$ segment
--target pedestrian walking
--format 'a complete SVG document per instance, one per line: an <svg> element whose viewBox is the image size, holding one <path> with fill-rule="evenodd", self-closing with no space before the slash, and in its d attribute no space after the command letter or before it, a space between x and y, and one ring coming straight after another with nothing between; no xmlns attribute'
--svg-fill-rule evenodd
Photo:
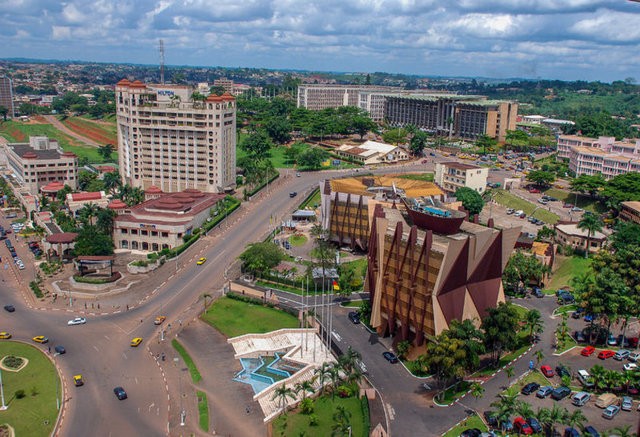
<svg viewBox="0 0 640 437"><path fill-rule="evenodd" d="M49 345L48 347L48 351L50 354L51 350L51 348Z"/></svg>

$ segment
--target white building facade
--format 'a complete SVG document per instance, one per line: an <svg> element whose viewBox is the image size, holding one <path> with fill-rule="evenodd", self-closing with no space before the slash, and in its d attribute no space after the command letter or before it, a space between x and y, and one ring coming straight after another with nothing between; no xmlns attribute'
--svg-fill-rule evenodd
<svg viewBox="0 0 640 437"><path fill-rule="evenodd" d="M448 194L454 194L460 188L467 187L481 194L485 192L486 188L488 173L488 168L456 162L445 162L443 163L436 163L435 170L434 182L440 186Z"/></svg>

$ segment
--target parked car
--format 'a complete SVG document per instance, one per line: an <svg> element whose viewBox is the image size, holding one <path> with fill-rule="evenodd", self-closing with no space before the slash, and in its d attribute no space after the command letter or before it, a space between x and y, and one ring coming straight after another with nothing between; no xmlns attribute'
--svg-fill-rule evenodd
<svg viewBox="0 0 640 437"><path fill-rule="evenodd" d="M536 194L540 193L540 190L536 188L531 188L527 191L529 191L529 193Z"/></svg>
<svg viewBox="0 0 640 437"><path fill-rule="evenodd" d="M355 324L359 324L360 322L360 318L358 312L353 311L348 313L348 317L354 325Z"/></svg>
<svg viewBox="0 0 640 437"><path fill-rule="evenodd" d="M127 399L127 394L125 390L122 387L118 386L119 387L115 387L113 391L118 399L121 400Z"/></svg>
<svg viewBox="0 0 640 437"><path fill-rule="evenodd" d="M489 410L483 412L483 414L485 421L490 428L498 428L497 412Z"/></svg>
<svg viewBox="0 0 640 437"><path fill-rule="evenodd" d="M397 357L394 353L388 351L384 351L382 355L388 362L393 364L398 362L398 358Z"/></svg>
<svg viewBox="0 0 640 437"><path fill-rule="evenodd" d="M542 298L545 296L541 289L538 287L534 287L533 291L533 295L538 298Z"/></svg>
<svg viewBox="0 0 640 437"><path fill-rule="evenodd" d="M587 340L586 336L584 335L582 331L575 331L573 336L575 340L579 343L585 343Z"/></svg>
<svg viewBox="0 0 640 437"><path fill-rule="evenodd" d="M615 405L610 405L603 411L602 416L606 419L612 420L619 412L621 408Z"/></svg>
<svg viewBox="0 0 640 437"><path fill-rule="evenodd" d="M580 369L577 373L577 378L582 385L586 388L593 388L595 385L594 381L590 374L585 370L584 369Z"/></svg>
<svg viewBox="0 0 640 437"><path fill-rule="evenodd" d="M558 400L558 401L563 399L571 394L571 390L568 387L564 386L560 386L552 391L551 396L554 400Z"/></svg>
<svg viewBox="0 0 640 437"><path fill-rule="evenodd" d="M521 389L521 393L525 395L528 395L532 393L537 391L540 387L540 384L533 382L527 384Z"/></svg>
<svg viewBox="0 0 640 437"><path fill-rule="evenodd" d="M563 290L558 297L558 303L562 305L572 304L575 303L575 299L573 295L568 292L564 291Z"/></svg>
<svg viewBox="0 0 640 437"><path fill-rule="evenodd" d="M460 435L460 437L480 437L482 433L482 431L476 428L471 428L463 431Z"/></svg>
<svg viewBox="0 0 640 437"><path fill-rule="evenodd" d="M638 366L636 363L630 362L629 363L625 363L622 368L626 371L631 371L636 370Z"/></svg>
<svg viewBox="0 0 640 437"><path fill-rule="evenodd" d="M598 358L604 360L605 360L614 356L616 354L611 350L603 350L598 354Z"/></svg>
<svg viewBox="0 0 640 437"><path fill-rule="evenodd" d="M506 211L506 214L509 215L513 214L515 212L514 209L510 208L509 207Z"/></svg>
<svg viewBox="0 0 640 437"><path fill-rule="evenodd" d="M618 343L617 338L612 334L610 334L607 339L607 345L612 346L616 346Z"/></svg>
<svg viewBox="0 0 640 437"><path fill-rule="evenodd" d="M534 432L535 433L541 433L542 431L542 427L538 420L536 418L532 417L530 418L528 418L527 421Z"/></svg>
<svg viewBox="0 0 640 437"><path fill-rule="evenodd" d="M531 427L524 418L520 417L516 417L513 422L514 429L515 429L518 434L529 435L533 434L533 430Z"/></svg>
<svg viewBox="0 0 640 437"><path fill-rule="evenodd" d="M627 358L629 361L636 362L640 357L640 352L631 352Z"/></svg>
<svg viewBox="0 0 640 437"><path fill-rule="evenodd" d="M84 324L86 323L86 319L83 317L77 317L73 319L68 321L68 325L70 326Z"/></svg>
<svg viewBox="0 0 640 437"><path fill-rule="evenodd" d="M571 313L571 317L574 319L578 319L581 318L581 317L584 312L584 308L580 307L579 306L576 310Z"/></svg>
<svg viewBox="0 0 640 437"><path fill-rule="evenodd" d="M633 401L631 397L629 396L624 396L622 399L621 405L621 409L624 411L631 411L633 407Z"/></svg>
<svg viewBox="0 0 640 437"><path fill-rule="evenodd" d="M56 353L61 355L66 353L66 349L61 345L56 345L54 349Z"/></svg>
<svg viewBox="0 0 640 437"><path fill-rule="evenodd" d="M571 373L568 368L561 363L557 365L555 369L556 373L559 377L567 376L571 377Z"/></svg>
<svg viewBox="0 0 640 437"><path fill-rule="evenodd" d="M542 399L545 398L551 394L553 390L553 387L549 386L543 386L537 391L536 396L537 397Z"/></svg>
<svg viewBox="0 0 640 437"><path fill-rule="evenodd" d="M591 394L587 392L578 392L572 396L572 404L576 406L583 406L590 400L591 396Z"/></svg>
<svg viewBox="0 0 640 437"><path fill-rule="evenodd" d="M585 427L583 431L583 436L588 437L600 437L600 435L594 427L590 425L589 425Z"/></svg>
<svg viewBox="0 0 640 437"><path fill-rule="evenodd" d="M587 346L581 350L581 355L587 357L592 355L595 351L595 347L591 346Z"/></svg>
<svg viewBox="0 0 640 437"><path fill-rule="evenodd" d="M548 378L553 377L554 375L553 369L549 366L548 365L544 365L540 367L540 370L543 374L545 376Z"/></svg>
<svg viewBox="0 0 640 437"><path fill-rule="evenodd" d="M9 304L10 305L5 305L4 308L7 312L15 312L15 308L14 306Z"/></svg>
<svg viewBox="0 0 640 437"><path fill-rule="evenodd" d="M565 430L563 436L564 437L580 437L580 434L575 428L571 427L567 427L569 428L565 428Z"/></svg>

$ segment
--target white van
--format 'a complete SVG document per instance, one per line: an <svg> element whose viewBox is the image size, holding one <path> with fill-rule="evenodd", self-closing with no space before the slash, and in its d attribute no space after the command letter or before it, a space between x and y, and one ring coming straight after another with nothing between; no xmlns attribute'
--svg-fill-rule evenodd
<svg viewBox="0 0 640 437"><path fill-rule="evenodd" d="M577 406L583 406L590 400L591 394L586 392L577 392L572 398L572 403Z"/></svg>
<svg viewBox="0 0 640 437"><path fill-rule="evenodd" d="M590 375L586 370L582 369L577 371L577 378L582 385L586 388L591 388L595 385L593 380Z"/></svg>

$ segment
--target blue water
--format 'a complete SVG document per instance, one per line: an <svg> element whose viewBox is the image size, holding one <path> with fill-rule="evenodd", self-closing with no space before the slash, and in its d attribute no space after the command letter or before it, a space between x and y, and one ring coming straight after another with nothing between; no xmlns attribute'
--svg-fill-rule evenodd
<svg viewBox="0 0 640 437"><path fill-rule="evenodd" d="M264 361L261 357L259 358L240 358L240 361L243 368L233 379L235 381L251 385L255 394L257 394L264 390L275 382L274 379L264 375L253 373L264 365ZM280 355L275 353L276 359L267 368L269 372L282 376L287 377L291 376L291 374L283 370L274 367L280 360Z"/></svg>

